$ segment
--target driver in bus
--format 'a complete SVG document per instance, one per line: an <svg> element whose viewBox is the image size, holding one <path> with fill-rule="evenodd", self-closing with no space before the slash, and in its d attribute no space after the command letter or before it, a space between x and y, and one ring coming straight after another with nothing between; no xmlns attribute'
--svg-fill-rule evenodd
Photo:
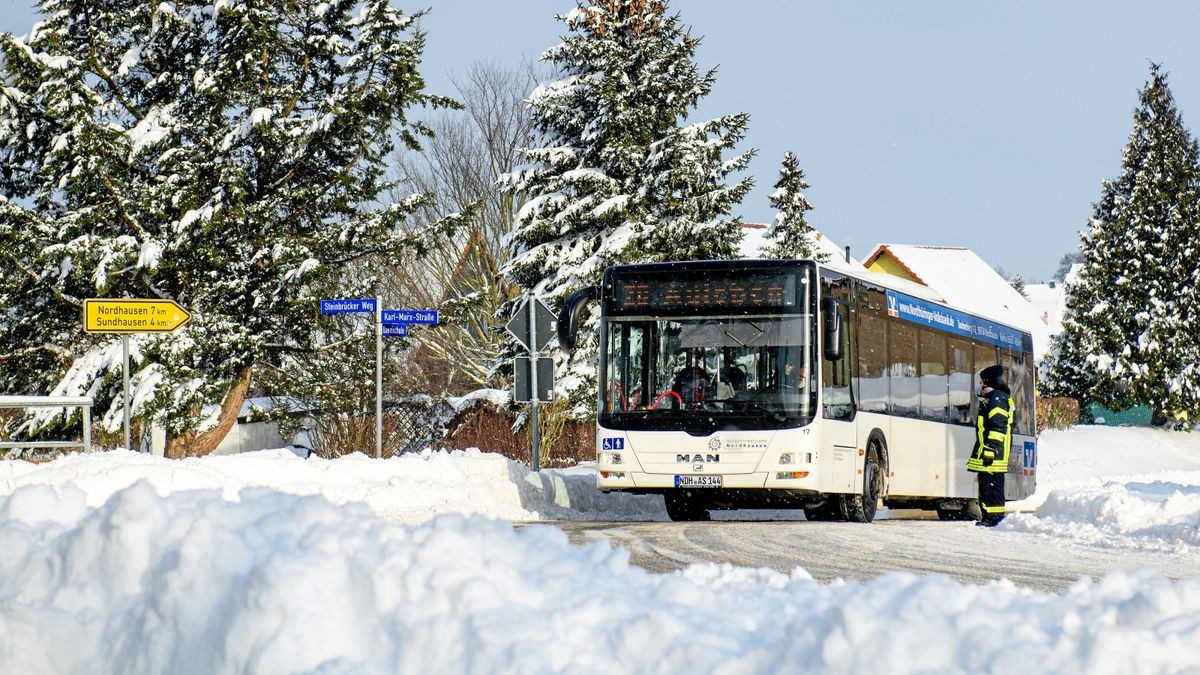
<svg viewBox="0 0 1200 675"><path fill-rule="evenodd" d="M678 393L685 408L698 408L708 397L712 386L705 367L704 352L703 348L695 348L689 353L690 361L675 376L673 390Z"/></svg>
<svg viewBox="0 0 1200 675"><path fill-rule="evenodd" d="M735 392L741 391L746 389L746 374L737 363L736 353L730 348L725 348L722 355L723 361L726 365L720 371L720 378L730 389L730 397Z"/></svg>
<svg viewBox="0 0 1200 675"><path fill-rule="evenodd" d="M808 383L808 377L807 372L803 373L798 369L793 361L789 360L784 363L783 371L779 380L781 389L788 390L806 390Z"/></svg>

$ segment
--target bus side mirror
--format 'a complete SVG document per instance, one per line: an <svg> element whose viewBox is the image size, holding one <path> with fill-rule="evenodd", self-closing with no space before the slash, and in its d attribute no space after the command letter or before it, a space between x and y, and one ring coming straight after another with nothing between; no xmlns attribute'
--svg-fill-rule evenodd
<svg viewBox="0 0 1200 675"><path fill-rule="evenodd" d="M559 345L568 351L572 351L576 343L577 335L582 314L589 301L599 297L599 288L595 286L589 286L575 292L568 298L559 314L557 322L557 329Z"/></svg>
<svg viewBox="0 0 1200 675"><path fill-rule="evenodd" d="M823 298L821 305L821 312L823 319L823 354L826 360L835 361L843 359L843 330L842 317L838 309L838 304L834 298Z"/></svg>

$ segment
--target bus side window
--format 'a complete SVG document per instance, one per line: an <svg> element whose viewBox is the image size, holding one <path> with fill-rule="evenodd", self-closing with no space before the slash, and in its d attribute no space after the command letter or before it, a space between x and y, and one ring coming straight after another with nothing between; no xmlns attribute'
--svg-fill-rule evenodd
<svg viewBox="0 0 1200 675"><path fill-rule="evenodd" d="M949 340L949 355L948 364L951 369L949 387L949 405L953 413L949 422L970 425L974 424L972 409L974 399L975 369L973 363L973 346L969 340L951 336Z"/></svg>
<svg viewBox="0 0 1200 675"><path fill-rule="evenodd" d="M1025 393L1024 404L1029 412L1027 433L1031 434L1036 434L1036 401L1037 383L1032 352L1025 352L1025 374L1028 387Z"/></svg>
<svg viewBox="0 0 1200 675"><path fill-rule="evenodd" d="M953 418L948 418L947 340L945 335L931 328L923 327L919 329L920 363L920 418L938 422L953 422Z"/></svg>
<svg viewBox="0 0 1200 675"><path fill-rule="evenodd" d="M1032 404L1033 398L1031 393L1032 383L1027 376L1024 354L1005 350L1003 354L1003 364L1008 378L1012 396L1015 406L1013 422L1014 433L1033 435L1033 416Z"/></svg>
<svg viewBox="0 0 1200 675"><path fill-rule="evenodd" d="M978 393L980 389L979 372L987 367L999 364L999 348L995 345L979 343L974 343L974 369L971 380L972 392L970 421L974 424L979 408Z"/></svg>
<svg viewBox="0 0 1200 675"><path fill-rule="evenodd" d="M858 318L857 354L858 364L855 380L856 401L861 411L887 413L889 397L887 371L887 332L884 295L881 289L860 286L864 290L859 294L856 313Z"/></svg>
<svg viewBox="0 0 1200 675"><path fill-rule="evenodd" d="M889 358L888 369L891 413L907 417L917 417L919 409L920 385L918 374L918 334L916 325L900 320L888 321L888 332Z"/></svg>

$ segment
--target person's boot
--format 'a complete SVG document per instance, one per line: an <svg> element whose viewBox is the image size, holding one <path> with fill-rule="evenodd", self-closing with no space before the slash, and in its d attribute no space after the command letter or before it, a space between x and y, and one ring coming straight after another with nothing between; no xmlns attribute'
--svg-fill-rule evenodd
<svg viewBox="0 0 1200 675"><path fill-rule="evenodd" d="M976 526L981 527L994 527L1000 523L1003 519L1003 516L997 517L985 516L984 518L976 522Z"/></svg>

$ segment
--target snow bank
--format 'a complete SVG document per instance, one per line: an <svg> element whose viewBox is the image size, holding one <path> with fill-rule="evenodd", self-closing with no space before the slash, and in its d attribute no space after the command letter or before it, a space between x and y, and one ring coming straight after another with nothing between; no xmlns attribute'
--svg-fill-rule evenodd
<svg viewBox="0 0 1200 675"><path fill-rule="evenodd" d="M477 450L425 453L378 461L356 453L332 461L314 457L303 459L283 449L234 455L171 460L125 451L68 455L49 463L35 464L20 461L0 462L0 495L11 493L21 485L77 486L83 491L87 506L98 507L116 492L144 479L163 496L194 489L219 489L226 499L235 500L244 488L264 487L295 495L320 495L336 504L363 502L381 517L396 522L421 523L443 513L476 514L513 521L552 519L597 520L665 519L661 497L599 493L591 472L543 472L539 475L502 456Z"/></svg>
<svg viewBox="0 0 1200 675"><path fill-rule="evenodd" d="M1087 486L1053 491L1034 514L1016 514L1005 523L1013 529L1067 538L1101 547L1167 551L1181 554L1200 551L1200 471L1188 474L1178 474L1179 481L1128 482L1108 481L1096 486Z"/></svg>
<svg viewBox="0 0 1200 675"><path fill-rule="evenodd" d="M0 500L0 659L8 672L221 673L531 673L864 672L886 665L889 672L1170 672L1200 661L1200 580L1171 583L1151 572L1110 574L1097 582L1082 581L1059 595L1017 589L1007 582L971 587L937 575L888 574L868 582L817 583L801 570L789 574L703 564L675 574L653 575L630 565L627 552L601 543L573 547L555 527L533 526L516 531L503 522L447 515L415 528L385 523L360 504L336 506L321 498L245 488L234 503L218 491L194 491L163 497L146 481L117 492L99 508L88 508L88 495L74 486L27 486Z"/></svg>
<svg viewBox="0 0 1200 675"><path fill-rule="evenodd" d="M1000 528L1058 537L1100 547L1186 553L1200 551L1200 434L1141 428L1108 428L1100 426L1080 426L1063 432L1046 431L1039 439L1038 491L1031 499L1008 505L1012 509L1028 511L1011 515Z"/></svg>

